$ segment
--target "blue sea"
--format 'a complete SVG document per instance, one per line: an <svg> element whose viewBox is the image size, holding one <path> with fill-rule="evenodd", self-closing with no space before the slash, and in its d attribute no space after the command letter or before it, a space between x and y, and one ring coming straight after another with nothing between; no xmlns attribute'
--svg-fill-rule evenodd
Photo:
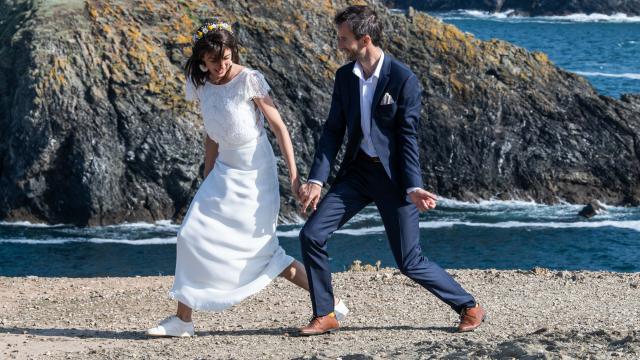
<svg viewBox="0 0 640 360"><path fill-rule="evenodd" d="M587 15L579 14L564 16L536 17L521 17L511 16L509 12L503 13L488 13L477 11L457 11L453 12L431 14L473 35L482 40L497 39L505 40L532 51L543 51L559 67L583 76L602 94L617 98L622 93L640 93L640 17L633 17L620 14L611 16L596 14Z"/></svg>
<svg viewBox="0 0 640 360"><path fill-rule="evenodd" d="M530 269L534 267L573 270L583 269L628 272L640 272L640 208L608 207L607 212L588 221L576 215L582 206L566 204L550 206L518 201L489 201L473 204L441 199L437 208L421 216L421 241L424 253L430 259L447 268L463 268ZM22 223L0 223L0 276L120 276L174 274L176 235L179 225L168 222L159 222L154 224L142 223L86 228L61 225L49 226ZM343 271L356 259L372 264L380 260L383 266L395 266L376 208L367 207L333 236L329 244L332 268L336 271ZM278 233L280 243L288 253L300 259L298 235L301 224L279 226Z"/></svg>
<svg viewBox="0 0 640 360"><path fill-rule="evenodd" d="M607 212L589 220L577 216L582 205L574 204L547 205L518 201L489 201L473 204L443 199L436 210L421 215L421 242L425 256L446 268L509 269L528 269L539 267L562 270L602 270L624 272L640 272L640 208L607 207ZM140 223L88 228L81 228L65 225L42 225L26 223L0 223L0 276L63 276L76 277L101 276L170 275L174 273L176 233L180 225L164 221L153 224ZM500 38L531 50L543 51L560 67L583 75L604 95L617 97L622 93L640 93L640 19L626 16L580 15L559 17L523 18L469 11L461 11L434 15L482 39ZM356 259L370 264L380 260L383 266L395 266L376 208L367 208L333 236L328 245L333 271L343 271ZM288 253L300 260L300 249L297 237L301 224L279 225L278 233L281 244Z"/></svg>

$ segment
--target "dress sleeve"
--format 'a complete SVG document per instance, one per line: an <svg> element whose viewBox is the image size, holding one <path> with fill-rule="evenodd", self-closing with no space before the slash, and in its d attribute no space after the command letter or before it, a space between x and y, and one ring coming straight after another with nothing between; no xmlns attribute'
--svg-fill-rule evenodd
<svg viewBox="0 0 640 360"><path fill-rule="evenodd" d="M269 92L271 89L264 77L259 71L253 71L248 74L247 89L247 95L248 99L263 98L269 96Z"/></svg>
<svg viewBox="0 0 640 360"><path fill-rule="evenodd" d="M195 84L193 82L189 77L187 74L186 78L185 93L185 100L190 101L192 101L199 100Z"/></svg>

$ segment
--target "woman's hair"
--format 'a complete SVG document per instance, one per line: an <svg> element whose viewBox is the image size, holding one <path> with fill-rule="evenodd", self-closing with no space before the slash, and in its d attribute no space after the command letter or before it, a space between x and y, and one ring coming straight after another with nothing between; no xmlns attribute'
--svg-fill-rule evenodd
<svg viewBox="0 0 640 360"><path fill-rule="evenodd" d="M194 37L195 42L192 48L192 54L185 64L185 70L188 81L190 79L196 87L204 85L207 77L207 73L202 71L199 65L204 65L203 57L207 54L212 53L216 61L220 60L224 55L225 49L231 49L232 60L235 64L239 62L238 40L234 35L229 25L225 23L212 23L206 23L196 30Z"/></svg>

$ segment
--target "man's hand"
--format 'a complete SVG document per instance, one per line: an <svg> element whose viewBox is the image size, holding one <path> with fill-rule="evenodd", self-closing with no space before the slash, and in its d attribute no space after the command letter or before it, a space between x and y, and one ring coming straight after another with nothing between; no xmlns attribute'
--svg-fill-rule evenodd
<svg viewBox="0 0 640 360"><path fill-rule="evenodd" d="M437 196L425 190L421 189L417 189L409 194L411 200L419 210L420 212L424 212L431 209L434 209L436 206Z"/></svg>
<svg viewBox="0 0 640 360"><path fill-rule="evenodd" d="M302 204L301 209L302 214L307 215L307 209L310 207L315 211L320 198L321 192L321 186L317 184L308 182L300 186L299 193L299 197Z"/></svg>

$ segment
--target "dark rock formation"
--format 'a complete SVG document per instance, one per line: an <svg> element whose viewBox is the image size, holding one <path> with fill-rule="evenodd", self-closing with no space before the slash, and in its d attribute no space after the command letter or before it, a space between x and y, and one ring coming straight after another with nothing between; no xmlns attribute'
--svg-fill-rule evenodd
<svg viewBox="0 0 640 360"><path fill-rule="evenodd" d="M581 210L577 215L582 216L586 218L591 218L606 211L606 208L599 201L595 200L593 200L582 209Z"/></svg>
<svg viewBox="0 0 640 360"><path fill-rule="evenodd" d="M199 19L219 15L234 23L244 48L241 55L244 63L263 72L273 89L273 96L291 132L301 173L306 175L318 135L328 110L333 74L344 60L336 56L332 17L346 2L296 0L267 2L241 1L189 2L78 0L69 2L0 1L0 219L88 225L173 218L179 221L200 182L203 157L201 122L197 107L182 100L184 77L180 68L190 50L190 33ZM384 48L414 69L424 85L424 120L420 130L424 179L429 189L443 196L469 200L497 197L585 203L595 197L611 204L634 204L640 199L640 103L638 96L626 95L620 101L599 95L583 78L556 68L543 54L530 52L501 41L483 42L422 13L391 14L379 3L375 5L385 17L387 41ZM295 203L288 188L286 167L280 163L283 218L293 218Z"/></svg>
<svg viewBox="0 0 640 360"><path fill-rule="evenodd" d="M513 15L536 16L565 15L579 13L591 14L596 13L611 15L611 14L622 13L630 15L640 15L640 0L569 0L565 1L549 0L386 0L387 5L392 7L403 8L413 7L418 10L429 11L448 11L465 9L470 10L478 10L490 12L504 12L510 10L514 11Z"/></svg>

